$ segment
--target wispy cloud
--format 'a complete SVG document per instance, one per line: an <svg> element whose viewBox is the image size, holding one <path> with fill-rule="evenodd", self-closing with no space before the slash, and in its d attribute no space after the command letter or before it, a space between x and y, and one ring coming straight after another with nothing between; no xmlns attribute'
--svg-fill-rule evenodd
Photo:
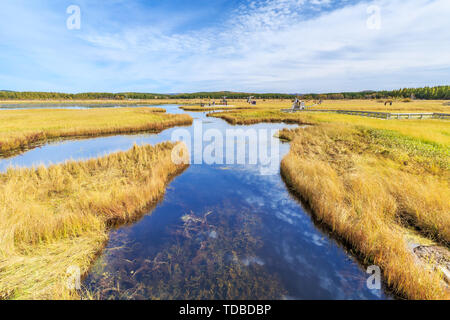
<svg viewBox="0 0 450 320"><path fill-rule="evenodd" d="M65 6L31 7L24 1L7 1L0 16L0 50L0 87L21 90L106 91L147 91L172 92L210 90L228 90L296 92L355 90L429 85L449 82L450 60L449 22L450 4L448 0L380 0L375 2L326 0L291 0L235 1L235 6L211 18L206 8L202 14L182 8L171 8L161 20L162 8L147 21L144 14L152 10L132 1L110 1L108 8L93 5L94 1L82 2L82 28L79 32L65 30ZM377 5L381 11L381 27L378 31L367 28L368 10L369 5ZM139 23L128 23L136 16Z"/></svg>

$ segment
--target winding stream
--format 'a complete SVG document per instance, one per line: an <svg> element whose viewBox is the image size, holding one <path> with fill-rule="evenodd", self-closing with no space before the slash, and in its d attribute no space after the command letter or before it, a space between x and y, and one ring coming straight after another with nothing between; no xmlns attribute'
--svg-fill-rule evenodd
<svg viewBox="0 0 450 320"><path fill-rule="evenodd" d="M299 202L290 194L280 175L262 175L259 165L238 164L191 164L187 170L171 182L162 201L138 222L111 231L110 239L106 247L83 282L84 287L96 298L111 299L390 299L389 295L381 290L369 290L366 285L368 274L347 252L315 224ZM12 158L0 160L0 170L4 171L9 166L29 166L41 164L59 163L69 159L83 159L96 157L121 150L127 150L134 144L153 144L170 140L173 132L180 128L172 128L156 134L122 135L81 140L70 140L48 144ZM249 126L231 126L221 119L207 117L204 113L188 113L206 129L215 129L223 133L227 129L278 129L295 126L283 124L260 124ZM164 106L169 113L185 113L177 106ZM289 150L289 144L280 143L281 159ZM193 127L185 127L189 132L193 134ZM268 136L268 142L276 137Z"/></svg>

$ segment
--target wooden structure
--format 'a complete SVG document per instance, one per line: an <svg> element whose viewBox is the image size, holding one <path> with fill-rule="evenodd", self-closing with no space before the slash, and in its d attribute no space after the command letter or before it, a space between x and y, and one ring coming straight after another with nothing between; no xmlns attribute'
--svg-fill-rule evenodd
<svg viewBox="0 0 450 320"><path fill-rule="evenodd" d="M251 104L252 105L256 105L256 100L254 100L254 96L251 96L247 98L247 103Z"/></svg>
<svg viewBox="0 0 450 320"><path fill-rule="evenodd" d="M391 120L394 119L443 119L450 120L450 114L446 113L393 113L379 112L365 111L343 110L303 110L310 112L330 112L342 114L361 116L376 118Z"/></svg>
<svg viewBox="0 0 450 320"><path fill-rule="evenodd" d="M306 106L304 101L302 101L297 98L296 98L291 109L285 109L281 111L286 112L291 112L304 111L315 106L319 105L323 102L321 100L317 103L310 106Z"/></svg>

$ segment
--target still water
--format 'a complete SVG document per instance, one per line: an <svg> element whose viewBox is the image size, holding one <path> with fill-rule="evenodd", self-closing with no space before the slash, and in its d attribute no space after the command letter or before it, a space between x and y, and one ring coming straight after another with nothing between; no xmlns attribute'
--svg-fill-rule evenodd
<svg viewBox="0 0 450 320"><path fill-rule="evenodd" d="M389 295L382 290L369 290L366 285L368 274L347 252L315 224L299 202L290 194L279 173L279 161L276 168L276 174L261 174L261 164L250 164L244 164L193 164L169 184L164 198L138 222L111 230L110 240L83 283L84 289L96 298L107 299L390 299ZM133 144L154 144L172 139L172 134L181 128L172 128L157 134L124 135L82 140L71 140L48 144L12 158L0 160L0 170L4 171L9 166L29 166L43 164L59 163L71 159L83 159L101 156L116 151L129 149ZM203 113L189 113L204 130L212 129L225 135L227 129L245 129L266 130L296 127L285 124L261 124L250 126L231 126L222 120L208 117ZM280 143L279 154L281 158L289 151L289 143ZM164 106L169 113L185 113L176 106ZM194 127L184 127L186 131L194 137ZM276 137L268 135L266 143L270 145ZM205 146L192 152L202 152ZM248 141L235 142L248 145Z"/></svg>

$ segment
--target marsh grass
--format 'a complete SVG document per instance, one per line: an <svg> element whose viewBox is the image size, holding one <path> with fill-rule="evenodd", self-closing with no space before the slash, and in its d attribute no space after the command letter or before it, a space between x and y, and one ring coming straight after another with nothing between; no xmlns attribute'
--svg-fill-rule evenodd
<svg viewBox="0 0 450 320"><path fill-rule="evenodd" d="M161 198L170 179L184 170L187 165L175 165L171 160L172 149L177 145L169 142L153 146L135 146L127 152L118 152L105 157L86 161L72 161L46 168L42 167L30 169L10 169L0 177L0 299L65 299L78 298L77 293L66 286L68 267L79 267L82 275L86 274L91 264L106 242L109 228L114 225L133 221L145 213L149 206ZM188 152L185 148L181 148L182 152Z"/></svg>
<svg viewBox="0 0 450 320"><path fill-rule="evenodd" d="M258 110L245 110L218 112L209 114L207 116L221 118L231 124L238 125L247 125L265 122L278 122L316 125L328 123L337 123L362 127L369 129L376 129L384 131L386 135L390 132L396 133L399 139L401 136L408 137L430 145L434 145L447 150L449 153L450 137L450 122L447 120L438 120L434 119L424 120L387 120L356 116L331 113L319 113L309 112L285 113L278 110L266 109Z"/></svg>
<svg viewBox="0 0 450 320"><path fill-rule="evenodd" d="M321 110L328 109L351 110L372 111L400 113L403 112L415 112L419 113L432 112L442 112L440 113L450 112L450 108L444 105L445 101L443 100L423 100L397 99L393 100L393 105L384 105L385 102L392 99L372 100L324 100L321 105L312 108ZM307 102L306 105L310 105L313 103Z"/></svg>
<svg viewBox="0 0 450 320"><path fill-rule="evenodd" d="M188 115L178 115L166 114L159 108L119 108L115 109L97 108L85 110L44 109L28 110L1 110L0 115L0 121L2 125L0 129L0 154L7 155L16 151L30 148L34 145L58 138L81 137L88 137L112 134L122 134L140 132L159 132L167 128L179 125L192 125L192 118Z"/></svg>
<svg viewBox="0 0 450 320"><path fill-rule="evenodd" d="M274 110L247 110L211 114L234 124L251 124L259 122L292 122L302 124L308 123L313 125L305 128L281 131L279 137L291 141L290 153L282 160L281 172L288 186L311 207L314 217L357 252L365 264L375 264L381 267L386 281L396 294L411 299L441 299L450 297L448 290L442 284L443 274L438 270L425 268L418 261L410 247L412 238L419 244L432 242L448 248L450 241L450 207L449 122L444 120L404 121L390 121L343 115L302 113L287 114Z"/></svg>
<svg viewBox="0 0 450 320"><path fill-rule="evenodd" d="M221 111L234 110L240 110L255 109L249 106L239 106L241 107L233 106L203 106L205 107L197 106L182 106L179 108L185 111L196 112Z"/></svg>
<svg viewBox="0 0 450 320"><path fill-rule="evenodd" d="M289 99L256 99L257 105L252 105L248 104L246 99L228 99L228 103L229 107L200 107L200 104L207 104L215 102L220 105L220 99L148 99L146 100L47 100L43 101L39 100L27 100L19 101L15 100L7 101L0 101L0 109L5 106L21 106L58 105L65 106L76 105L83 106L98 107L114 105L121 106L133 106L174 104L183 106L184 111L209 111L249 109L270 109L277 110L291 108L293 100ZM313 108L322 110L327 109L354 110L388 112L435 112L446 113L450 112L450 108L448 102L444 100L413 100L411 101L399 99L393 100L393 105L383 105L389 99L373 100L363 100L355 99L353 100L323 100L322 104ZM305 100L306 106L310 106L317 103L317 100Z"/></svg>
<svg viewBox="0 0 450 320"><path fill-rule="evenodd" d="M266 109L259 109L257 110L251 110L231 111L217 112L208 114L209 117L215 117L220 118L226 121L231 124L236 125L250 125L263 122L270 123L278 123L282 122L287 123L312 124L310 114L286 113L282 112L278 110Z"/></svg>
<svg viewBox="0 0 450 320"><path fill-rule="evenodd" d="M422 169L423 159L417 161L418 154L408 152L408 146L403 149L394 146L386 149L386 144L375 144L370 132L343 125L324 125L305 129L301 132L284 132L283 136L292 139L291 151L282 162L281 171L287 182L311 207L317 219L328 226L361 254L366 261L380 266L388 283L398 294L413 299L432 299L450 297L441 284L442 274L435 271L428 271L418 265L406 240L407 230L412 227L421 235L448 246L450 239L450 195L448 170L440 167L434 167L435 172ZM427 157L426 151L420 157Z"/></svg>
<svg viewBox="0 0 450 320"><path fill-rule="evenodd" d="M398 100L393 100L393 105L383 105L386 100L323 100L321 104L314 107L311 109L320 110L353 110L368 111L389 112L398 113L406 112L415 113L413 112L421 113L432 112L446 113L450 113L450 108L447 101L441 100L413 100L409 102ZM271 110L290 109L292 106L293 100L285 99L258 99L256 105L249 105L246 100L229 100L227 104L233 105L235 109L251 109L255 110L266 109ZM316 100L305 100L305 106L311 106L319 102ZM221 108L216 108L217 110Z"/></svg>
<svg viewBox="0 0 450 320"><path fill-rule="evenodd" d="M54 99L52 100L0 100L0 108L6 106L30 106L49 105L72 106L91 106L95 107L110 106L155 106L173 104L198 104L210 101L205 99L144 99L122 100L101 99L97 100L82 100L60 99Z"/></svg>

